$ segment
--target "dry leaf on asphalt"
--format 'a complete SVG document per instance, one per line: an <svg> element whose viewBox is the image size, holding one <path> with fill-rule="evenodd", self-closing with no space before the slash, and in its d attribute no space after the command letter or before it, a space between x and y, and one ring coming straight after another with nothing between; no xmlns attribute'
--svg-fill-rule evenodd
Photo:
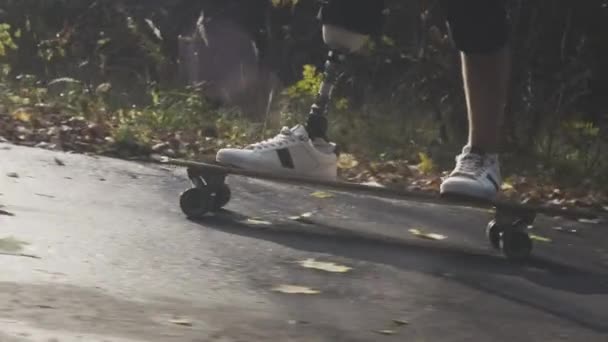
<svg viewBox="0 0 608 342"><path fill-rule="evenodd" d="M551 243L553 241L549 238L548 238L532 234L530 234L530 238L535 241L543 242L547 243Z"/></svg>
<svg viewBox="0 0 608 342"><path fill-rule="evenodd" d="M319 191L312 193L311 196L317 198L322 199L326 199L334 197L334 195L327 192Z"/></svg>
<svg viewBox="0 0 608 342"><path fill-rule="evenodd" d="M298 216L293 216L289 217L290 220L304 222L310 222L310 220L309 220L313 215L313 213L311 212L306 212L308 213L304 213Z"/></svg>
<svg viewBox="0 0 608 342"><path fill-rule="evenodd" d="M314 290L308 287L299 286L293 285L280 285L273 288L273 291L282 293L287 294L300 294L311 295L320 294L320 291Z"/></svg>
<svg viewBox="0 0 608 342"><path fill-rule="evenodd" d="M15 216L14 214L4 210L0 209L0 215L7 216Z"/></svg>
<svg viewBox="0 0 608 342"><path fill-rule="evenodd" d="M383 330L377 330L376 332L383 335L395 335L396 333L396 331L392 330L387 329Z"/></svg>
<svg viewBox="0 0 608 342"><path fill-rule="evenodd" d="M447 237L443 235L439 234L431 233L425 233L418 229L410 229L409 232L414 235L418 237L426 239L439 241L441 240L445 240Z"/></svg>
<svg viewBox="0 0 608 342"><path fill-rule="evenodd" d="M266 226L273 224L270 222L255 218L250 218L246 220L246 223L251 225Z"/></svg>
<svg viewBox="0 0 608 342"><path fill-rule="evenodd" d="M22 241L16 239L12 237L8 237L6 238L1 238L0 241L0 251L7 252L15 253L21 251L25 246L29 245L29 243Z"/></svg>
<svg viewBox="0 0 608 342"><path fill-rule="evenodd" d="M580 232L576 229L566 229L562 227L554 227L553 230L563 233L577 234Z"/></svg>
<svg viewBox="0 0 608 342"><path fill-rule="evenodd" d="M61 166L65 166L65 163L60 159L56 157L55 156L54 160L57 165Z"/></svg>
<svg viewBox="0 0 608 342"><path fill-rule="evenodd" d="M300 265L305 268L314 269L334 273L344 273L349 272L353 268L329 262L323 262L317 261L313 259L308 259L299 262Z"/></svg>
<svg viewBox="0 0 608 342"><path fill-rule="evenodd" d="M172 324L178 325L191 327L193 324L192 322L186 319L172 319L168 321Z"/></svg>
<svg viewBox="0 0 608 342"><path fill-rule="evenodd" d="M409 322L405 320L399 319L394 319L393 322L394 323L397 325L403 326L405 325L409 325Z"/></svg>
<svg viewBox="0 0 608 342"><path fill-rule="evenodd" d="M601 220L599 219L588 219L582 218L578 220L579 222L589 224L600 224L601 222Z"/></svg>

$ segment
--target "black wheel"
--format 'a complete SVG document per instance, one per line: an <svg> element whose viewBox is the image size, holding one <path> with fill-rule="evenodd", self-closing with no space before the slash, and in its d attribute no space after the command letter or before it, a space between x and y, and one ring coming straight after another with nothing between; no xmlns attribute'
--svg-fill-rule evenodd
<svg viewBox="0 0 608 342"><path fill-rule="evenodd" d="M213 209L214 211L218 211L228 204L231 198L231 190L230 188L227 184L223 183L218 187L213 204Z"/></svg>
<svg viewBox="0 0 608 342"><path fill-rule="evenodd" d="M500 244L500 248L505 256L510 260L520 262L528 259L532 251L533 246L532 241L530 237L526 232L517 230L506 230L501 233Z"/></svg>
<svg viewBox="0 0 608 342"><path fill-rule="evenodd" d="M198 187L194 188L191 188L183 192L180 197L180 206L183 212L188 218L193 219L199 219L209 212L212 207L212 198L211 194L206 187Z"/></svg>
<svg viewBox="0 0 608 342"><path fill-rule="evenodd" d="M501 226L498 224L496 220L491 220L493 221L490 221L486 229L486 235L491 245L494 249L498 250L501 248L500 243L501 238L501 234L503 230Z"/></svg>

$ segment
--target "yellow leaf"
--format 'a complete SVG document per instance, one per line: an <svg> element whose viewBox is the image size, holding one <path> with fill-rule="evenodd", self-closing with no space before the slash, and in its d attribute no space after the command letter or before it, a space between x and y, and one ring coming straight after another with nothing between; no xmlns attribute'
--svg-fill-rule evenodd
<svg viewBox="0 0 608 342"><path fill-rule="evenodd" d="M378 333L384 335L395 335L396 333L396 331L387 329L383 330L381 330L375 331Z"/></svg>
<svg viewBox="0 0 608 342"><path fill-rule="evenodd" d="M418 229L410 229L409 232L414 235L421 238L432 240L445 240L447 237L443 235L432 233L425 233Z"/></svg>
<svg viewBox="0 0 608 342"><path fill-rule="evenodd" d="M254 218L250 218L248 219L247 219L246 223L253 225L270 225L273 223L266 221Z"/></svg>
<svg viewBox="0 0 608 342"><path fill-rule="evenodd" d="M311 295L320 294L320 291L314 290L310 288L301 286L291 285L280 285L273 288L273 291L288 294L300 294Z"/></svg>
<svg viewBox="0 0 608 342"><path fill-rule="evenodd" d="M341 154L339 159L338 162L338 167L341 169L351 169L358 166L360 164L359 163L352 154Z"/></svg>
<svg viewBox="0 0 608 342"><path fill-rule="evenodd" d="M507 182L504 182L501 187L502 190L505 191L513 190L514 189L513 185Z"/></svg>
<svg viewBox="0 0 608 342"><path fill-rule="evenodd" d="M19 108L12 113L13 118L16 120L23 122L30 122L32 117L32 115L31 111L29 111L23 108Z"/></svg>
<svg viewBox="0 0 608 342"><path fill-rule="evenodd" d="M320 191L319 191L312 193L311 196L317 198L322 199L326 199L334 197L334 195L326 192Z"/></svg>
<svg viewBox="0 0 608 342"><path fill-rule="evenodd" d="M530 238L533 240L541 242L550 243L552 242L552 240L548 238L532 234L530 234Z"/></svg>
<svg viewBox="0 0 608 342"><path fill-rule="evenodd" d="M419 153L420 163L418 164L418 168L421 173L426 174L433 172L435 169L435 165L433 161L427 154L423 153Z"/></svg>
<svg viewBox="0 0 608 342"><path fill-rule="evenodd" d="M314 215L313 214L312 212L306 212L308 213L304 213L298 216L292 216L288 218L291 220L299 221L301 220L310 218Z"/></svg>
<svg viewBox="0 0 608 342"><path fill-rule="evenodd" d="M346 266L338 265L334 263L326 262L320 262L313 259L308 259L306 260L298 262L302 267L311 269L315 269L328 272L335 273L345 273L353 269Z"/></svg>

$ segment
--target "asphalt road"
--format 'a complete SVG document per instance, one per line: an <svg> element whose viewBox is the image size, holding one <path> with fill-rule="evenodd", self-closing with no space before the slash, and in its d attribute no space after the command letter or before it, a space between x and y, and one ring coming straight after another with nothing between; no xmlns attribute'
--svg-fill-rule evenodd
<svg viewBox="0 0 608 342"><path fill-rule="evenodd" d="M310 195L318 189L288 186L241 178L230 178L234 198L225 212L197 223L186 220L177 205L178 195L188 184L182 169L33 149L0 143L0 341L119 341L608 341L608 226L601 224L586 224L541 217L533 230L543 241L536 242L535 259L526 266L510 264L488 247L482 231L491 214L479 210L442 207L340 193L324 199ZM303 267L300 262L308 259L351 267L345 274ZM280 285L305 286L318 294L285 294L273 290ZM444 240L424 240L410 233L410 228L442 235ZM297 222L289 217L314 212L308 222Z"/></svg>

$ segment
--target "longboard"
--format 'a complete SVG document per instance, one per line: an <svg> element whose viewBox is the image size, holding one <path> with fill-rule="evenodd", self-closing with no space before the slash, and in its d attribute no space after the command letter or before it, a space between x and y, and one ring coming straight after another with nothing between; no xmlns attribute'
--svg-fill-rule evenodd
<svg viewBox="0 0 608 342"><path fill-rule="evenodd" d="M187 174L193 186L180 195L180 206L184 214L191 219L203 219L207 213L219 211L229 203L232 191L225 181L228 174L295 185L311 186L341 191L362 193L382 197L434 204L494 210L494 219L490 221L486 228L486 235L492 247L501 251L509 260L522 261L530 257L533 246L527 228L535 221L537 213L573 219L579 218L594 219L603 218L599 214L589 210L575 209L564 209L548 206L526 204L500 199L490 201L462 196L444 196L427 192L398 189L340 181L334 181L240 169L215 162L201 162L157 156L156 162L187 168Z"/></svg>

